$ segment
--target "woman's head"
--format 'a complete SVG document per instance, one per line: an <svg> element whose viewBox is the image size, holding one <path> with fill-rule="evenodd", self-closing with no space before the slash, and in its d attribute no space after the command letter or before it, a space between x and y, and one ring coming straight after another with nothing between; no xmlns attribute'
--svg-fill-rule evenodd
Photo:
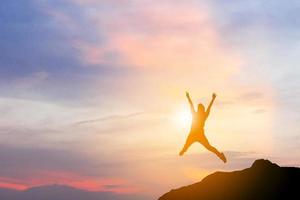
<svg viewBox="0 0 300 200"><path fill-rule="evenodd" d="M199 103L201 104L198 104L198 111L196 112L203 113L205 112L205 108L203 104Z"/></svg>

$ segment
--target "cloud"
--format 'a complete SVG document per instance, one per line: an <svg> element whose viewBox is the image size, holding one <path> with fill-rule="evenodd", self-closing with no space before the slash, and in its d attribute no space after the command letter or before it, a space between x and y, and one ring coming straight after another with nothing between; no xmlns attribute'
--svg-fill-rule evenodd
<svg viewBox="0 0 300 200"><path fill-rule="evenodd" d="M45 81L46 81L49 76L50 75L46 72L44 71L41 71L37 72L32 72L34 73L27 75L29 76L24 76L18 79L16 79L10 84L16 88L13 89L20 90L29 90L36 89L37 86L41 84Z"/></svg>
<svg viewBox="0 0 300 200"><path fill-rule="evenodd" d="M0 148L0 159L4 161L0 165L0 177L1 186L4 187L19 189L23 189L34 186L54 183L67 185L83 189L94 191L130 192L136 192L136 189L132 186L128 185L127 181L120 178L109 178L109 166L105 166L105 161L101 162L94 161L87 156L75 150L71 151L40 148L24 148L1 145ZM118 185L118 187L109 187L109 185Z"/></svg>
<svg viewBox="0 0 300 200"><path fill-rule="evenodd" d="M260 114L266 112L266 110L264 109L257 109L254 111L252 111L256 114Z"/></svg>
<svg viewBox="0 0 300 200"><path fill-rule="evenodd" d="M246 93L241 96L242 99L245 100L252 101L250 100L255 100L259 99L263 97L263 94L260 92L248 92L250 93Z"/></svg>
<svg viewBox="0 0 300 200"><path fill-rule="evenodd" d="M221 38L218 34L214 23L210 18L209 8L202 4L195 5L178 1L174 2L169 1L157 3L150 3L150 1L123 1L122 5L112 3L109 1L100 2L90 1L86 2L78 1L68 1L72 6L80 5L80 13L85 13L82 17L85 21L93 26L91 33L100 39L91 41L84 37L77 37L73 43L75 48L80 52L82 61L89 65L99 65L100 67L104 65L129 67L156 68L164 68L182 71L188 69L208 72L215 72L216 68L220 69L220 66L225 66L221 69L223 75L229 74L236 70L239 60L238 56L228 50L224 51L222 45ZM74 19L72 23L76 23L79 31L83 29L81 21L77 22ZM101 14L96 11L104 11ZM51 7L54 11L57 8ZM86 12L90 10L94 12Z"/></svg>
<svg viewBox="0 0 300 200"><path fill-rule="evenodd" d="M69 35L72 47L77 51L80 64L87 70L102 69L95 73L100 77L95 77L86 88L89 93L83 92L80 98L89 95L88 103L94 102L106 104L111 107L115 105L124 106L133 105L138 111L147 106L150 110L157 109L164 109L168 107L166 102L178 100L179 92L188 89L197 91L197 95L207 93L212 89L222 91L228 90L227 84L230 77L237 73L242 59L238 53L232 51L224 45L225 38L219 34L215 21L212 17L213 8L211 8L204 3L175 1L154 2L150 1L112 1L90 1L85 2L72 0L64 2L68 5L66 11L54 4L47 7L49 13L59 12L57 19L60 23L61 29L65 31L70 23L76 34L76 38ZM109 104L102 99L110 99ZM74 6L74 12L68 9ZM155 106L160 106L163 108L151 108ZM73 21L68 23L64 18ZM147 102L144 98L147 91ZM148 101L153 102L150 106ZM122 75L115 72L119 71ZM207 87L198 87L203 85ZM75 13L79 13L77 17ZM66 17L59 17L61 15Z"/></svg>
<svg viewBox="0 0 300 200"><path fill-rule="evenodd" d="M79 31L75 25L71 26L72 17L68 18L68 13L70 14L75 7L61 1L40 1L30 0L17 4L8 0L4 0L1 8L0 19L1 30L0 35L0 52L1 50L0 69L1 85L0 87L1 97L11 97L44 101L49 101L60 103L72 102L79 105L81 100L85 98L91 91L89 87L91 83L97 77L105 76L107 69L102 71L99 66L96 74L94 70L87 70L80 61L77 49L73 47L73 40L77 37L84 37L86 28ZM57 5L57 10L50 9L52 3Z"/></svg>
<svg viewBox="0 0 300 200"><path fill-rule="evenodd" d="M136 112L138 113L133 113L126 115L114 115L98 118L89 120L85 120L74 123L77 125L89 123L93 123L107 121L113 121L117 120L128 119L134 117L139 116L144 113L142 112Z"/></svg>

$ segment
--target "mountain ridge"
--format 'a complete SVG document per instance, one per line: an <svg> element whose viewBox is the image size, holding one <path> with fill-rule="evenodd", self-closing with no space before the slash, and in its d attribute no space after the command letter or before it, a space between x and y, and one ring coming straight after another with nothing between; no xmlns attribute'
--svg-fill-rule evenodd
<svg viewBox="0 0 300 200"><path fill-rule="evenodd" d="M223 199L238 200L258 200L262 199L266 200L271 199L285 199L289 196L299 195L297 191L300 186L299 182L300 178L300 168L292 167L281 167L269 160L259 159L254 162L251 167L237 171L227 172L222 172L218 171L207 176L199 182L194 184L171 190L159 198L159 200L219 200Z"/></svg>

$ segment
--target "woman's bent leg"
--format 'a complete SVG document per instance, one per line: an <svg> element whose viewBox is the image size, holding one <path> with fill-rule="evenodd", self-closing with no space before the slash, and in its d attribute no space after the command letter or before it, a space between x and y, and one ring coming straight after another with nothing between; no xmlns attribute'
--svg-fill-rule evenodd
<svg viewBox="0 0 300 200"><path fill-rule="evenodd" d="M184 146L180 152L179 155L182 156L194 142L194 140L192 140L192 139L189 135Z"/></svg>
<svg viewBox="0 0 300 200"><path fill-rule="evenodd" d="M204 135L199 142L208 150L212 152L218 156L225 164L227 160L226 159L225 155L217 150L216 148L211 145L210 144L206 137L205 136L205 135Z"/></svg>

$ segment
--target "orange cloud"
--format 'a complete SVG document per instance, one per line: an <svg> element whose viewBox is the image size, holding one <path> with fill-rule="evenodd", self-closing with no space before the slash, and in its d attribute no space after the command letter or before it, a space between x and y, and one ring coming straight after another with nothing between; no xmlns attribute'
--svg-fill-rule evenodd
<svg viewBox="0 0 300 200"><path fill-rule="evenodd" d="M89 16L91 21L95 22L95 31L101 35L105 35L105 40L98 43L92 43L84 41L75 41L75 46L81 52L82 60L88 64L114 64L135 67L167 69L179 71L187 70L196 71L203 71L216 73L216 70L221 70L222 77L232 73L237 69L240 59L229 50L222 47L222 40L218 33L214 23L210 16L209 9L205 7L196 6L185 3L154 3L148 6L135 2L131 6L127 5L123 10L116 8L111 13L106 16L94 14ZM118 55L113 59L109 56L113 52ZM89 7L87 3L84 7Z"/></svg>
<svg viewBox="0 0 300 200"><path fill-rule="evenodd" d="M4 188L18 190L24 190L28 188L28 186L20 184L11 183L7 182L4 182L0 181L0 188Z"/></svg>

